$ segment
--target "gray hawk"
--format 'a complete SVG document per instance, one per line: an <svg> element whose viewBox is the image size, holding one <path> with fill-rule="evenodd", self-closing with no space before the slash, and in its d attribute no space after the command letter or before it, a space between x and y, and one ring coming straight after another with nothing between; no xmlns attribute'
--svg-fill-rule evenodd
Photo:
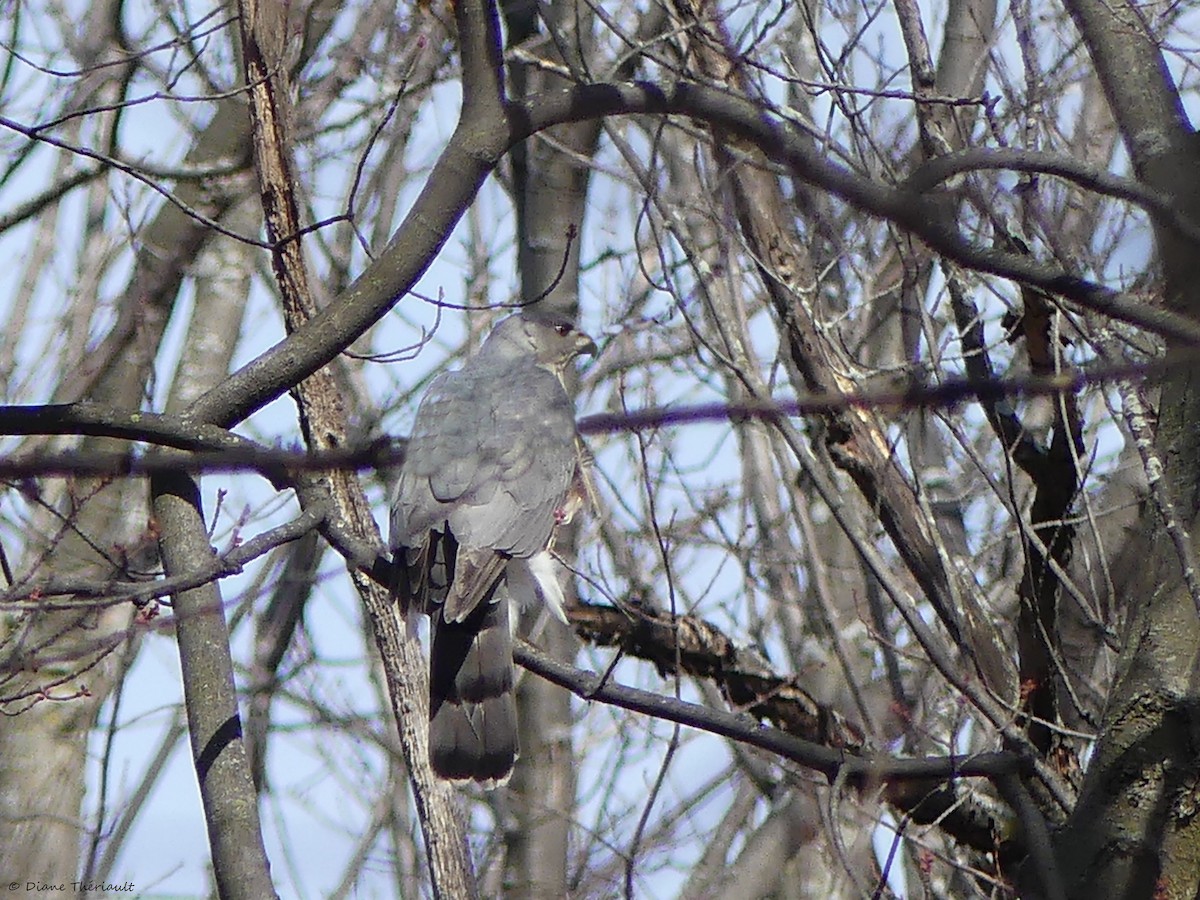
<svg viewBox="0 0 1200 900"><path fill-rule="evenodd" d="M563 384L564 369L577 355L597 352L594 342L565 319L528 311L503 319L461 369L440 374L431 384L418 409L391 507L389 544L393 554L397 599L405 613L427 613L431 616L429 746L432 769L444 778L496 785L508 778L518 753L509 601L524 603L539 598L564 622L563 597L551 551L557 527L569 522L584 500L587 456L577 432L572 402Z"/></svg>

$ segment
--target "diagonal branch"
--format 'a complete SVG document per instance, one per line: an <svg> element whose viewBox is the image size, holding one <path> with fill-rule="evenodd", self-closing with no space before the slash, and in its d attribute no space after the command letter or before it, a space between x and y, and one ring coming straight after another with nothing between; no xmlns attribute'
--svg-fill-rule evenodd
<svg viewBox="0 0 1200 900"><path fill-rule="evenodd" d="M1013 751L994 751L975 754L934 757L899 758L881 754L858 754L817 744L761 724L749 715L722 711L614 683L600 675L558 662L524 641L518 641L513 655L522 666L588 701L594 700L702 730L762 749L821 773L831 784L838 782L857 788L903 780L972 777L992 778L1011 773L1032 774L1033 766L1030 760Z"/></svg>
<svg viewBox="0 0 1200 900"><path fill-rule="evenodd" d="M302 248L289 127L291 94L282 60L287 31L281 8L243 0L241 21L248 82L254 86L250 93L254 143L268 235L273 246L272 263L281 296L286 328L294 332L317 316ZM478 892L461 820L458 815L452 787L434 776L429 764L426 743L426 682L423 656L413 641L407 639L392 593L355 566L349 572L371 619L383 666L425 844L435 896L468 897ZM482 119L487 109L487 85L503 90L487 64L498 59L498 30L493 6L459 4L459 36L463 47L464 121L469 110ZM349 430L345 405L331 372L322 367L294 386L302 431L308 448L319 451L337 450L347 445ZM335 468L303 480L297 488L302 503L326 494L332 499L330 515L358 540L379 544L379 533L362 485L354 472ZM490 103L499 110L499 96Z"/></svg>
<svg viewBox="0 0 1200 900"><path fill-rule="evenodd" d="M325 364L364 333L410 290L442 247L452 227L507 150L530 136L555 125L617 115L684 115L726 130L732 137L749 142L773 162L784 165L803 181L831 192L862 211L889 220L925 241L934 250L967 267L1041 288L1081 306L1193 345L1200 344L1200 324L1178 313L1150 307L1128 296L1026 256L998 248L977 246L932 211L933 197L884 185L837 164L802 140L785 119L764 115L762 107L725 90L684 82L665 88L645 82L585 84L547 92L522 103L507 103L503 116L461 122L433 168L422 191L389 244L338 299L312 316L310 321L217 386L197 402L192 414L197 420L227 425L240 421ZM476 5L460 4L460 16ZM472 15L489 15L490 6Z"/></svg>
<svg viewBox="0 0 1200 900"><path fill-rule="evenodd" d="M776 674L761 657L748 648L740 648L717 627L695 616L666 614L635 606L626 609L582 603L571 607L567 613L577 633L597 646L615 646L620 652L653 663L662 676L678 672L712 681L732 707L749 712L758 719L770 721L789 733L823 745L860 751L865 743L862 731L831 707L817 701L795 678Z"/></svg>

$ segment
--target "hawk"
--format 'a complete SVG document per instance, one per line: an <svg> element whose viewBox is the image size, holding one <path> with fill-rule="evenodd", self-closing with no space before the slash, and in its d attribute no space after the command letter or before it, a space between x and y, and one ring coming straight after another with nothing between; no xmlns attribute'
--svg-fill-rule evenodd
<svg viewBox="0 0 1200 900"><path fill-rule="evenodd" d="M396 575L395 594L405 613L426 612L431 617L429 746L432 769L445 779L478 781L490 787L507 780L518 753L510 603L541 599L564 623L563 596L551 551L557 528L570 521L584 501L587 455L576 429L573 405L563 383L564 368L579 354L596 354L596 344L566 319L528 311L503 319L461 369L441 374L431 384L418 409L391 507L389 543Z"/></svg>

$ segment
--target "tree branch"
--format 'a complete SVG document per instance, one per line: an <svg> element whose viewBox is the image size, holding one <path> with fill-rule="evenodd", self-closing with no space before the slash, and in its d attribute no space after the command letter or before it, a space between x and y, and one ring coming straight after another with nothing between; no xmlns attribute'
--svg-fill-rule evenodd
<svg viewBox="0 0 1200 900"><path fill-rule="evenodd" d="M859 752L864 747L864 733L834 709L817 701L795 678L777 675L757 653L739 647L715 626L691 615L672 616L634 605L627 609L583 603L568 608L567 613L578 635L598 646L614 646L622 653L651 662L663 676L677 672L711 680L734 709L743 709L759 719L773 722L788 733L822 745Z"/></svg>
<svg viewBox="0 0 1200 900"><path fill-rule="evenodd" d="M974 777L993 778L1012 773L1033 774L1033 762L1011 751L903 759L884 755L856 754L824 746L796 737L776 728L765 727L749 715L730 713L614 683L595 673L575 668L556 661L523 640L514 649L515 659L525 668L589 701L594 700L695 728L765 750L823 774L831 785L837 781L859 789L882 783L915 779Z"/></svg>
<svg viewBox="0 0 1200 900"><path fill-rule="evenodd" d="M1192 345L1200 344L1200 323L1178 313L1151 307L1122 293L1022 255L992 247L980 247L963 238L955 223L948 223L934 211L935 197L884 185L839 165L795 133L785 119L764 115L762 106L720 89L684 82L666 89L643 81L618 84L587 84L544 94L510 110L514 142L556 124L601 116L641 114L684 115L724 129L733 136L752 143L772 161L786 166L801 180L831 192L859 210L890 221L917 236L937 252L969 268L1037 287L1097 312Z"/></svg>
<svg viewBox="0 0 1200 900"><path fill-rule="evenodd" d="M276 897L261 833L239 713L228 630L219 593L212 579L197 587L176 592L174 608L191 747L203 805L218 892L224 900ZM188 475L157 475L152 483L154 511L168 537L159 543L167 575L190 575L214 556L203 528L195 529L193 523L202 520L198 487Z"/></svg>

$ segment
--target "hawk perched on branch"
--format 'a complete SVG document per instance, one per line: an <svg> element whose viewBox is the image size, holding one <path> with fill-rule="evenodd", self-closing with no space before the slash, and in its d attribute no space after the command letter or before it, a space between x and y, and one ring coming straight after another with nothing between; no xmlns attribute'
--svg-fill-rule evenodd
<svg viewBox="0 0 1200 900"><path fill-rule="evenodd" d="M564 368L580 353L596 353L595 343L564 319L526 311L501 321L463 368L437 376L419 406L391 509L390 545L396 570L396 594L404 612L427 612L432 618L429 745L432 768L442 777L494 785L508 778L518 751L509 601L524 602L539 598L564 622L563 597L551 551L556 529L570 520L586 497L583 447L576 430L573 404L563 385Z"/></svg>

